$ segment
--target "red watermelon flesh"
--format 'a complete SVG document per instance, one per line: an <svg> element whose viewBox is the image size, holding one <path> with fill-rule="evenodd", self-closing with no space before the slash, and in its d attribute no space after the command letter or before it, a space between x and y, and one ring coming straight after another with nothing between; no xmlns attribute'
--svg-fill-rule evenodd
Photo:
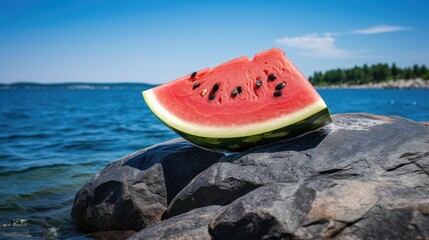
<svg viewBox="0 0 429 240"><path fill-rule="evenodd" d="M171 128L190 141L203 147L219 150L233 151L234 149L241 150L280 139L295 136L321 127L331 121L330 115L326 105L323 100L314 88L280 49L274 48L255 55L252 59L241 57L212 68L202 70L146 91L143 94L148 105L157 117Z"/></svg>

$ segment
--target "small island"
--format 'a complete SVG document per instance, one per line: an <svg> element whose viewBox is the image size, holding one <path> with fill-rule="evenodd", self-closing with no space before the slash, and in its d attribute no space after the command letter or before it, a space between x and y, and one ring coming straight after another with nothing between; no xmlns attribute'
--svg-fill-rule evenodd
<svg viewBox="0 0 429 240"><path fill-rule="evenodd" d="M429 69L424 65L413 65L412 67L402 68L397 67L395 63L391 65L378 63L370 66L364 63L363 67L357 66L347 69L339 69L341 68L325 71L326 72L317 71L307 79L314 85L319 88L327 88L332 89L339 88L372 89L406 89L429 88Z"/></svg>

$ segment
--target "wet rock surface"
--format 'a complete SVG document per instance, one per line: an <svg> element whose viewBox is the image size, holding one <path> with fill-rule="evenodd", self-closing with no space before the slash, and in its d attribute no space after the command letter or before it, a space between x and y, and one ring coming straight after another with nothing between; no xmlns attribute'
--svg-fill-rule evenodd
<svg viewBox="0 0 429 240"><path fill-rule="evenodd" d="M128 229L141 230L129 239L342 239L429 239L429 128L423 124L398 117L390 117L366 114L334 114L334 123L322 129L291 140L283 141L222 157L218 154L205 151L179 140L162 144L151 151L147 150L114 162L83 187L76 197L72 215L78 224L90 226L89 230L105 226L104 230ZM183 161L178 166L171 163L177 157ZM142 186L134 193L126 193L136 186ZM138 167L129 167L126 163L136 165L135 161L139 162ZM136 156L147 156L137 161L132 159ZM167 162L173 170L168 171ZM188 172L186 168L195 169Z"/></svg>

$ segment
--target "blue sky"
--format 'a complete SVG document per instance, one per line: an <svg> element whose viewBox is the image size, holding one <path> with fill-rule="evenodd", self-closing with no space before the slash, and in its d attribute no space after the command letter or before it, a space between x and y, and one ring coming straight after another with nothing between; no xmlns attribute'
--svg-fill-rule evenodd
<svg viewBox="0 0 429 240"><path fill-rule="evenodd" d="M259 51L275 47L282 48L307 77L314 72L337 68L345 68L366 63L393 63L405 67L417 63L429 66L429 1L402 0L387 1L362 0L288 1L273 0L261 1L219 1L205 0L183 1L173 0L125 1L64 0L58 1L36 0L0 0L0 83L25 81L42 82L70 82L74 81L97 82L133 82L164 83L199 69L215 66L223 62L243 55L252 56Z"/></svg>

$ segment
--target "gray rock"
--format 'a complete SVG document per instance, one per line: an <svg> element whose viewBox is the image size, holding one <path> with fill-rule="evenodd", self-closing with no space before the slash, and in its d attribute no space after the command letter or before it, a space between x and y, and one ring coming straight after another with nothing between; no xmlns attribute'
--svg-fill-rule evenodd
<svg viewBox="0 0 429 240"><path fill-rule="evenodd" d="M88 237L98 240L124 240L133 235L136 234L136 231L130 230L123 230L125 231L120 230L118 231L109 231L93 232L88 234Z"/></svg>
<svg viewBox="0 0 429 240"><path fill-rule="evenodd" d="M319 87L317 88L326 89L421 89L419 88L428 89L429 87L429 80L421 79L422 78L418 78L414 79L403 79L391 80L384 82L373 83L373 82L366 84L352 85L346 84L334 85Z"/></svg>
<svg viewBox="0 0 429 240"><path fill-rule="evenodd" d="M180 139L176 139L171 141L142 150L118 160L110 164L93 178L77 193L72 211L72 216L78 226L84 230L89 231L122 230L138 230L160 221L170 202L177 193L191 181L196 175L216 162L224 154L210 152L194 146Z"/></svg>
<svg viewBox="0 0 429 240"><path fill-rule="evenodd" d="M334 116L334 123L318 131L293 139L264 146L221 158L222 154L207 152L180 140L166 143L146 149L112 163L83 187L76 197L72 213L79 225L88 230L110 230L143 229L129 239L333 239L429 239L429 128L422 124L398 117L387 117L365 114L341 114Z"/></svg>
<svg viewBox="0 0 429 240"><path fill-rule="evenodd" d="M222 209L221 213L210 222L210 230L216 239L341 239L429 239L429 200L428 195L409 187L400 180L384 178L380 180L368 182L357 180L323 180L319 179L296 183L273 184L259 188L236 200Z"/></svg>
<svg viewBox="0 0 429 240"><path fill-rule="evenodd" d="M376 178L383 177L396 178L407 183L408 187L418 189L423 192L429 193L429 129L422 124L398 117L388 117L366 114L340 114L334 116L334 123L318 131L290 140L278 142L270 145L252 149L244 152L226 157L200 174L175 197L168 208L168 216L174 216L195 208L212 205L225 205L259 187L274 183L295 183L315 179L343 179L369 181Z"/></svg>
<svg viewBox="0 0 429 240"><path fill-rule="evenodd" d="M144 229L127 239L130 240L144 240L148 239L155 240L171 240L176 239L199 240L211 240L212 236L209 232L208 226L210 222L218 213L220 209L220 206L212 206L208 207L196 209L172 218L168 219Z"/></svg>

